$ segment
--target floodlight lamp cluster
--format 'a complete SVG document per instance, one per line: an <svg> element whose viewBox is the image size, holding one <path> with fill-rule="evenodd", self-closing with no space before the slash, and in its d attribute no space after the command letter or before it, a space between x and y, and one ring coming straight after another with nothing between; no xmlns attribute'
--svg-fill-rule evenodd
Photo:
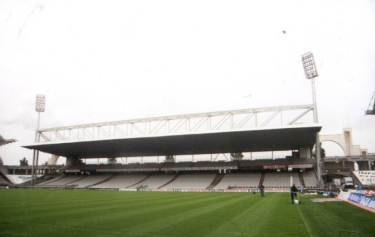
<svg viewBox="0 0 375 237"><path fill-rule="evenodd" d="M35 108L36 112L44 112L45 110L45 95L42 95L40 94L36 96L36 101Z"/></svg>
<svg viewBox="0 0 375 237"><path fill-rule="evenodd" d="M312 79L318 76L318 75L315 63L313 54L310 52L308 52L302 55L302 61L305 73L305 77L308 79Z"/></svg>

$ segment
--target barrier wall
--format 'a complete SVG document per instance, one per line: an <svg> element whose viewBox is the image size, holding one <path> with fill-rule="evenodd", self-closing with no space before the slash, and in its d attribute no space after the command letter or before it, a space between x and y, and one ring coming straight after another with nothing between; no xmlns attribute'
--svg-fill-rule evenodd
<svg viewBox="0 0 375 237"><path fill-rule="evenodd" d="M354 203L359 204L362 206L374 209L375 211L375 196L366 196L362 194L356 193L351 193L348 198L348 200Z"/></svg>
<svg viewBox="0 0 375 237"><path fill-rule="evenodd" d="M365 208L375 211L375 197L373 194L373 190L352 190L354 191L345 192L341 192L339 196L340 199L353 203Z"/></svg>

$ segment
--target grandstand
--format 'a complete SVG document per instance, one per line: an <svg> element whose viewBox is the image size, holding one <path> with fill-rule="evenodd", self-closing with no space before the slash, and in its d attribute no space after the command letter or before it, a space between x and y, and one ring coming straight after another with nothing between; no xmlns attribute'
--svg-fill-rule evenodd
<svg viewBox="0 0 375 237"><path fill-rule="evenodd" d="M196 174L182 174L180 175L172 182L163 187L164 190L180 190L197 191L206 190L213 181L215 177L215 174L206 174L198 173Z"/></svg>
<svg viewBox="0 0 375 237"><path fill-rule="evenodd" d="M40 180L42 181L38 184L36 185L40 187L46 186L50 186L49 185L53 186L54 183L59 180L64 178L64 175L61 175L57 176L53 178L46 181Z"/></svg>
<svg viewBox="0 0 375 237"><path fill-rule="evenodd" d="M296 173L280 173L277 172L273 173L269 173L265 176L263 184L267 191L288 191L290 186L294 183L297 187L301 187L301 185L298 174Z"/></svg>
<svg viewBox="0 0 375 237"><path fill-rule="evenodd" d="M2 159L0 156L0 186L7 186L12 185L12 181L6 176L6 172L7 170L5 166L4 168L4 164ZM4 139L2 135L0 133L0 147L17 141L18 140L12 139Z"/></svg>
<svg viewBox="0 0 375 237"><path fill-rule="evenodd" d="M166 185L171 182L175 179L177 175L173 174L153 174L146 179L139 183L131 186L132 187L143 187L148 190L157 190L163 186Z"/></svg>
<svg viewBox="0 0 375 237"><path fill-rule="evenodd" d="M304 172L303 175L304 185L306 188L310 188L317 187L317 181L316 176L313 171L307 171L309 172Z"/></svg>
<svg viewBox="0 0 375 237"><path fill-rule="evenodd" d="M304 182L306 188L317 188L318 184L316 176L312 169L302 173L294 172L277 172L241 171L230 173L220 173L211 171L187 172L188 171L167 173L159 172L150 172L120 173L116 174L112 173L86 175L88 174L69 174L61 175L46 181L41 182L36 186L41 187L69 188L110 189L116 190L123 189L140 189L146 191L208 191L212 190L216 191L235 192L241 191L256 190L262 184L270 191L287 191L293 182L299 188Z"/></svg>
<svg viewBox="0 0 375 237"><path fill-rule="evenodd" d="M89 175L87 176L86 176L82 179L80 179L74 182L70 183L70 185L73 185L79 188L86 188L104 182L112 177L112 175Z"/></svg>
<svg viewBox="0 0 375 237"><path fill-rule="evenodd" d="M18 185L16 184L21 184L31 181L31 175L20 175L6 174L5 177L13 184Z"/></svg>
<svg viewBox="0 0 375 237"><path fill-rule="evenodd" d="M49 186L65 186L78 181L79 180L81 180L85 177L81 176L68 176L70 175L59 178L54 181L47 184ZM41 186L46 184L44 184L42 182Z"/></svg>
<svg viewBox="0 0 375 237"><path fill-rule="evenodd" d="M261 178L261 173L259 172L255 172L257 173L238 173L228 174L223 177L221 181L215 187L215 189L224 189L222 190L231 189L254 188L256 188L259 186Z"/></svg>
<svg viewBox="0 0 375 237"><path fill-rule="evenodd" d="M73 166L40 166L40 176L37 181L37 187L59 187L105 189L122 189L126 188L153 191L169 191L188 190L207 191L211 190L220 191L245 191L256 188L262 183L270 191L286 191L291 183L291 176L297 186L303 185L308 189L315 189L319 186L313 160L301 159L291 157L282 159L243 160L237 161L206 161L194 162L188 161L176 162L113 164L81 164ZM374 170L375 156L368 155L367 157L327 157L324 161L324 174L326 178L339 178L345 176L351 176L356 162L360 170ZM26 177L30 177L31 166L1 166L3 184L10 184L10 180L15 185L28 185L21 183L27 181ZM195 180L192 176L200 174L206 178ZM197 181L202 182L201 184L196 184Z"/></svg>
<svg viewBox="0 0 375 237"><path fill-rule="evenodd" d="M312 112L314 108L312 105L295 105L291 106L282 106L255 108L164 116L96 123L41 129L38 132L40 138L36 143L23 146L26 148L52 154L52 158L45 167L35 168L44 175L37 187L55 187L74 188L164 191L246 191L257 188L262 184L267 188L282 190L289 188L292 180L301 187L303 176L298 173L318 170L312 151L316 136L322 127L313 120ZM125 164L117 164L113 162L106 164L93 164L92 160L99 158L112 159L125 157ZM252 153L267 152L273 153L268 159L252 159ZM66 166L62 167L54 166L59 156L66 157ZM144 163L142 158L157 157L157 161ZM210 158L196 162L193 157L202 155ZM284 155L275 159L274 152L288 152L288 155ZM192 156L191 161L178 159L182 156ZM227 157L223 162L214 158L221 155ZM137 158L139 162L128 162L128 158ZM240 158L235 160L232 154L239 154ZM317 187L319 182L315 181L311 187ZM50 180L45 179L50 176L59 176ZM90 164L84 164L87 159L91 159ZM245 160L240 156L247 153ZM12 172L19 172L16 167ZM171 161L166 159L172 157Z"/></svg>
<svg viewBox="0 0 375 237"><path fill-rule="evenodd" d="M299 181L299 177L294 173L293 174L285 173L270 173L265 176L265 178L263 184L266 188L285 188L290 187L293 183L297 186L301 186ZM293 182L292 180L293 178Z"/></svg>
<svg viewBox="0 0 375 237"><path fill-rule="evenodd" d="M111 189L129 188L130 187L140 183L145 180L148 176L147 174L118 174L113 177L105 182L92 186L92 188Z"/></svg>
<svg viewBox="0 0 375 237"><path fill-rule="evenodd" d="M159 191L247 191L263 185L269 191L286 191L293 182L298 187L315 189L322 184L322 177L332 172L350 175L355 162L362 169L371 169L372 163L368 160L351 160L347 162L338 162L334 160L325 160L323 165L318 165L313 149L321 126L312 119L313 105L296 105L209 112L144 118L48 128L39 130L40 141L23 147L53 154L47 165L36 167L37 173L46 176L37 181L39 187L58 187L104 189L125 189ZM32 168L9 167L9 173L22 174L21 169L26 169L26 174L31 172ZM56 162L59 156L66 158L66 166L57 166ZM261 159L253 158L259 152L272 154ZM103 158L112 160L107 164L91 162ZM276 152L288 152L287 155L273 157ZM205 160L196 161L194 156L206 156ZM238 159L231 156L232 154L246 155ZM154 160L149 163L142 162L149 157ZM216 160L218 156L225 156L225 160ZM116 163L116 158L121 158L121 163ZM90 159L89 165L84 163ZM53 180L45 180L52 176ZM188 161L187 156L193 157ZM183 155L184 159L178 160Z"/></svg>

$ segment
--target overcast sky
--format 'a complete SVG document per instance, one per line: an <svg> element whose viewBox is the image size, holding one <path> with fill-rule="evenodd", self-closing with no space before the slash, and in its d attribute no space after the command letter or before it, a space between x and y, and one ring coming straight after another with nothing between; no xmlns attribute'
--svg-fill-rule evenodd
<svg viewBox="0 0 375 237"><path fill-rule="evenodd" d="M190 0L126 1L61 0L29 1L0 0L0 134L6 138L16 138L19 142L0 148L0 155L7 164L17 164L22 157L31 158L31 152L19 146L33 141L36 119L34 108L35 95L39 92L47 96L47 110L42 116L42 127L132 118L137 117L276 105L311 104L311 84L304 77L300 56L308 50L314 53L319 74L317 82L319 117L324 133L340 133L344 127L352 127L354 143L375 152L375 116L365 116L364 112L375 89L375 1L361 0L231 1Z"/></svg>

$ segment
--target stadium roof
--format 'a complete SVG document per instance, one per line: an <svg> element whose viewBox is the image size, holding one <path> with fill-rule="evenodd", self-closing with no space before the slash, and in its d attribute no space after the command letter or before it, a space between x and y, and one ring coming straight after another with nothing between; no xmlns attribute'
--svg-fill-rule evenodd
<svg viewBox="0 0 375 237"><path fill-rule="evenodd" d="M176 155L199 154L262 151L293 150L301 147L312 146L315 142L315 134L321 130L321 125L295 125L286 127L272 128L268 128L245 130L238 130L219 132L193 133L174 135L136 137L126 138L60 142L48 142L23 146L26 148L35 149L44 152L66 157L90 158L152 156L161 155Z"/></svg>
<svg viewBox="0 0 375 237"><path fill-rule="evenodd" d="M16 142L16 140L14 139L4 139L0 134L0 146L1 146L11 143Z"/></svg>

